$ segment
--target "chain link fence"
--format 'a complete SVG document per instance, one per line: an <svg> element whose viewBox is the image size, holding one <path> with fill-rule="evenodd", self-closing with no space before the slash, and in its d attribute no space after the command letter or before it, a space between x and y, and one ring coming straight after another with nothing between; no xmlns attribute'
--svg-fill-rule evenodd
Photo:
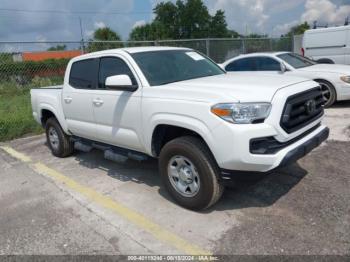
<svg viewBox="0 0 350 262"><path fill-rule="evenodd" d="M33 121L30 99L30 88L62 84L66 66L70 58L86 53L102 50L125 47L148 46L167 46L186 47L194 49L209 56L216 62L221 63L230 58L238 55L244 53L272 51L289 51L293 50L293 40L290 38L263 38L251 39L246 38L242 39L204 39L153 41L121 42L116 41L58 42L0 42L0 141L12 139L28 134L38 133L42 131L41 127ZM60 51L54 49L65 49Z"/></svg>

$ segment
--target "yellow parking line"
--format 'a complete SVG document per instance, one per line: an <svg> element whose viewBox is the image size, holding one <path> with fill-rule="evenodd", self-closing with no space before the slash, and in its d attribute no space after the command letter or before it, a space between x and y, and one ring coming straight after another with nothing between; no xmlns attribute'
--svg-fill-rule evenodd
<svg viewBox="0 0 350 262"><path fill-rule="evenodd" d="M19 152L10 147L6 146L1 146L0 148L2 149L6 152L13 157L14 157L18 159L23 162L27 163L31 162L31 158L27 156L26 155Z"/></svg>
<svg viewBox="0 0 350 262"><path fill-rule="evenodd" d="M180 251L192 255L210 255L210 253L192 244L148 219L141 214L112 199L101 194L91 188L82 185L77 182L76 181L41 163L36 163L31 165L32 169L41 174L48 176L54 180L65 184L69 188L83 195L87 198L110 210L125 218L125 219L151 234L156 238L175 247ZM22 161L28 163L32 160L27 156L9 147L0 147L12 156Z"/></svg>

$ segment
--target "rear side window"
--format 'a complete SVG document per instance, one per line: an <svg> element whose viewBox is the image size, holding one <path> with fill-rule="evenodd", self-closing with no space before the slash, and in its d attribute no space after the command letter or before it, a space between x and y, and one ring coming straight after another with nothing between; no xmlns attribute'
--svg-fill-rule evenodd
<svg viewBox="0 0 350 262"><path fill-rule="evenodd" d="M281 70L281 66L279 62L271 58L267 57L260 57L256 58L258 66L258 71L279 71Z"/></svg>
<svg viewBox="0 0 350 262"><path fill-rule="evenodd" d="M227 71L257 71L257 67L256 60L253 58L244 58L233 61L225 67L226 72Z"/></svg>
<svg viewBox="0 0 350 262"><path fill-rule="evenodd" d="M100 65L99 76L98 87L102 89L106 88L105 87L105 81L107 77L117 75L128 75L131 79L133 85L137 85L136 79L135 78L127 64L121 59L120 58L112 57L105 57L100 59Z"/></svg>
<svg viewBox="0 0 350 262"><path fill-rule="evenodd" d="M96 86L98 70L98 59L87 59L85 60L77 61L72 64L70 72L69 83L72 87L79 89L94 89Z"/></svg>

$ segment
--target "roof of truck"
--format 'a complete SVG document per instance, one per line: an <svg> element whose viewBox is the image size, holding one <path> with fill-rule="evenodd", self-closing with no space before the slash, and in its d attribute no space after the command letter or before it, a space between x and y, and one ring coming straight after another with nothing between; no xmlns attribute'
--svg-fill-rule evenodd
<svg viewBox="0 0 350 262"><path fill-rule="evenodd" d="M175 50L190 50L192 49L181 47L176 47L156 46L148 46L144 47L133 47L123 48L111 49L100 51L89 53L73 58L73 62L75 60L87 59L96 56L103 55L120 54L124 52L126 52L130 54L144 52L160 51Z"/></svg>
<svg viewBox="0 0 350 262"><path fill-rule="evenodd" d="M175 50L188 50L189 48L180 47L176 47L160 46L150 46L148 47L137 47L123 48L121 49L129 53L150 52L153 51L158 51Z"/></svg>

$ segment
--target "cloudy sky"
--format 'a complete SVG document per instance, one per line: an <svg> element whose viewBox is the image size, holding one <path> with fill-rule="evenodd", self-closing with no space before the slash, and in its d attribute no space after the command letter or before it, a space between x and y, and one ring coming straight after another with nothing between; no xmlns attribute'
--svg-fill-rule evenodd
<svg viewBox="0 0 350 262"><path fill-rule="evenodd" d="M80 40L79 16L82 20L84 38L89 38L94 30L99 27L108 26L119 33L126 40L130 31L135 26L152 20L152 9L159 0L35 0L0 0L0 41L54 41L58 40L73 41ZM346 16L350 15L350 0L204 0L212 14L218 9L224 9L229 27L241 33L249 32L266 33L276 36L286 32L291 26L303 21L311 22L317 20L320 24L339 25L343 24Z"/></svg>

